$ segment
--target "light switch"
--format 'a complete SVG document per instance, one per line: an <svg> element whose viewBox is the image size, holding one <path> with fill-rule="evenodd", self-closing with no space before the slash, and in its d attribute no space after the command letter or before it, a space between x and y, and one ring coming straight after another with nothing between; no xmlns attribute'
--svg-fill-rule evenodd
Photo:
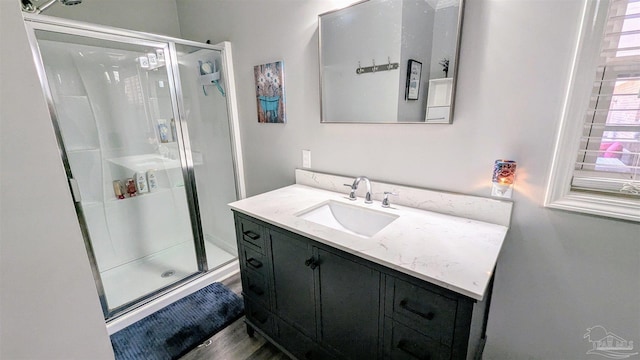
<svg viewBox="0 0 640 360"><path fill-rule="evenodd" d="M311 151L309 150L302 150L302 167L305 168L310 168L311 166Z"/></svg>

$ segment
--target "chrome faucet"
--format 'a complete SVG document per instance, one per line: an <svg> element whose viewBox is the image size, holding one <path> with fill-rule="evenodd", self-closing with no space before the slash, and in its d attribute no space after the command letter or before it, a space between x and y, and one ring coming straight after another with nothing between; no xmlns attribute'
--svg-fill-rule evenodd
<svg viewBox="0 0 640 360"><path fill-rule="evenodd" d="M355 194L355 193L358 188L359 183L364 180L366 187L367 191L365 197L365 202L366 204L370 204L372 203L371 194L371 185L370 180L366 177L362 176L358 176L354 181L353 184L349 185L350 184L345 184L343 185L348 186L351 188L349 196L349 200L355 201L357 198Z"/></svg>
<svg viewBox="0 0 640 360"><path fill-rule="evenodd" d="M385 191L384 193L384 197L381 204L383 208L387 208L391 207L391 205L388 197L390 196L388 195L398 196L398 194L393 192L389 192Z"/></svg>

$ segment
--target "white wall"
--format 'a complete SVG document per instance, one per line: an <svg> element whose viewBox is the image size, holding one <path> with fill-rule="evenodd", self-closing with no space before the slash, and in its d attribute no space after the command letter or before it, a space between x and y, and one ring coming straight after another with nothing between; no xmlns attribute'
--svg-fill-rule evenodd
<svg viewBox="0 0 640 360"><path fill-rule="evenodd" d="M0 359L108 359L113 357L91 272L50 120L35 71L17 1L1 0L0 4L2 44L0 75L1 81L0 107L1 121L1 210L2 214L0 264Z"/></svg>
<svg viewBox="0 0 640 360"><path fill-rule="evenodd" d="M451 6L437 9L435 13L434 26L433 33L439 35L433 37L433 46L432 57L430 62L429 75L429 79L445 78L442 65L439 63L445 58L449 59L449 68L448 77L452 77L455 64L455 51L456 43L455 38L458 27L458 22L459 6Z"/></svg>
<svg viewBox="0 0 640 360"><path fill-rule="evenodd" d="M312 149L313 169L350 175L366 175L374 179L485 196L489 195L492 163L495 159L504 157L519 161L512 227L497 268L485 358L514 359L584 358L592 345L582 338L588 327L599 325L640 345L640 245L638 224L548 209L542 206L552 152L568 78L571 54L575 44L582 0L467 1L454 125L389 125L321 124L318 81L317 38L317 14L345 5L325 0L301 1L237 1L177 0L183 37L194 39L230 40L233 45L241 131L243 140L248 194L252 195L293 183L295 167L301 166L300 149ZM257 124L252 66L274 60L285 59L288 123L283 125Z"/></svg>
<svg viewBox="0 0 640 360"><path fill-rule="evenodd" d="M148 32L176 37L180 37L180 29L176 12L176 5L175 0L84 0L80 5L67 6L57 3L45 11L44 15L52 16L127 29Z"/></svg>
<svg viewBox="0 0 640 360"><path fill-rule="evenodd" d="M400 43L401 55L398 82L399 89L397 122L424 122L427 104L427 94L429 82L429 71L431 58L435 11L425 0L402 0L402 38ZM422 71L420 79L418 100L405 100L406 86L409 58L422 63ZM386 117L385 121L389 122L395 119Z"/></svg>
<svg viewBox="0 0 640 360"><path fill-rule="evenodd" d="M386 64L390 58L392 62L400 62L401 52L400 44L402 35L402 7L397 2L375 0L350 8L347 13L327 15L323 20L323 42L331 46L323 46L324 85L327 90L322 94L326 102L324 116L328 121L367 122L385 122L397 118L399 92L398 79L406 77L398 75L402 69L373 73L357 74L356 69L359 63L363 67L373 66L373 60L378 65ZM285 61L285 77L288 72L289 65Z"/></svg>
<svg viewBox="0 0 640 360"><path fill-rule="evenodd" d="M32 59L19 7L19 1L0 0L0 40L2 44L0 74L0 123L1 175L0 302L0 359L111 359L113 355L83 242L51 123ZM141 0L135 1L109 0L85 0L82 5L67 8L57 4L45 13L47 14L144 31L180 36L174 0Z"/></svg>

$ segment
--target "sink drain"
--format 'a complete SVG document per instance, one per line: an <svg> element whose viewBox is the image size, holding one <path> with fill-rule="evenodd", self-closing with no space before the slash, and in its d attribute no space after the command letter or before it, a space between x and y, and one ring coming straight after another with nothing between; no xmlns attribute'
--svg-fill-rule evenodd
<svg viewBox="0 0 640 360"><path fill-rule="evenodd" d="M161 275L162 278L165 278L173 276L175 273L175 271L173 270L168 270L164 272Z"/></svg>

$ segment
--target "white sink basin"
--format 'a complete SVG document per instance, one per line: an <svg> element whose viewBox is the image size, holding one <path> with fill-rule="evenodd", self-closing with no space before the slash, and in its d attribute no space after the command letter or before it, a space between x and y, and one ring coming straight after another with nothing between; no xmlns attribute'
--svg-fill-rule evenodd
<svg viewBox="0 0 640 360"><path fill-rule="evenodd" d="M306 220L351 234L370 238L399 217L399 216L358 206L341 203L336 201L331 200L315 206L297 215L297 216Z"/></svg>

